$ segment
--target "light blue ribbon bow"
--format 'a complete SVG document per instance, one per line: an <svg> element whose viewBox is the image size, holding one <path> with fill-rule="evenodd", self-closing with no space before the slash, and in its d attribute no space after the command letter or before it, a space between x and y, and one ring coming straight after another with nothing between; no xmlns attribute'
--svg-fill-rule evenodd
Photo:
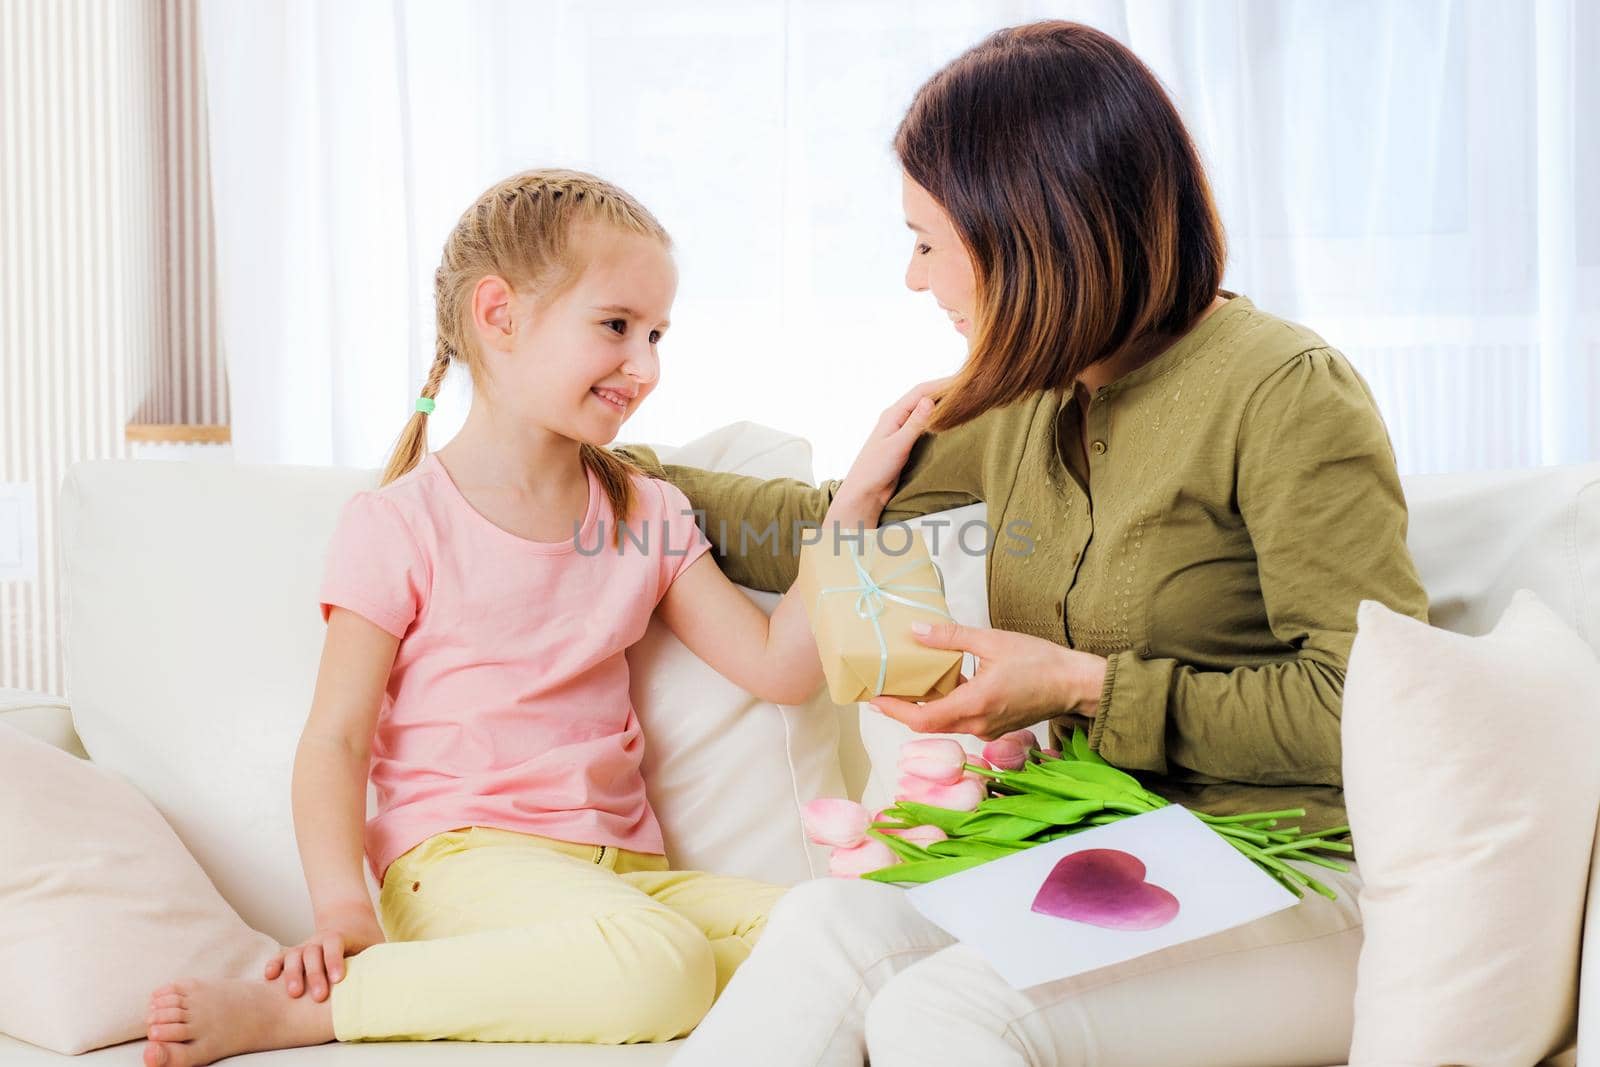
<svg viewBox="0 0 1600 1067"><path fill-rule="evenodd" d="M854 607L855 614L871 623L880 649L880 662L877 680L871 695L881 695L886 679L888 656L887 642L878 618L887 607L886 601L892 601L917 609L930 612L954 621L953 616L940 608L900 595L905 592L925 592L943 594L942 579L940 587L913 586L892 581L896 576L923 566L924 560L915 560L890 572L880 580L873 577L862 562L859 550L850 545L850 558L859 580L858 584L823 588L817 593L819 605L822 597L831 593L854 592L858 594ZM927 563L939 577L938 566L928 559Z"/></svg>

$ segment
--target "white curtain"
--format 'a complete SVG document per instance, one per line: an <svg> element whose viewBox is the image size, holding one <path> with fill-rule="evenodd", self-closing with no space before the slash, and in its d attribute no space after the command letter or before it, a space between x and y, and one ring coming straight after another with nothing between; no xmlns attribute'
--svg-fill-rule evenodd
<svg viewBox="0 0 1600 1067"><path fill-rule="evenodd" d="M997 2L679 0L675 2L343 0L248 4L207 0L202 17L222 301L237 454L242 461L378 466L405 420L433 352L431 274L454 219L494 179L533 165L575 165L613 179L646 202L675 236L682 279L660 387L619 439L671 443L740 418L799 432L815 442L818 476L841 474L878 411L913 382L953 370L964 350L942 313L901 284L909 249L890 138L917 85L993 28L1048 16L1086 21L1127 42L1168 85L1203 151L1231 242L1227 284L1270 311L1304 322L1349 355L1376 390L1405 472L1520 466L1600 458L1600 205L1579 191L1600 188L1600 73L1578 57L1600 54L1600 10L1573 0L1507 4L1492 0ZM452 374L433 419L431 447L441 447L463 421L470 397L464 374Z"/></svg>

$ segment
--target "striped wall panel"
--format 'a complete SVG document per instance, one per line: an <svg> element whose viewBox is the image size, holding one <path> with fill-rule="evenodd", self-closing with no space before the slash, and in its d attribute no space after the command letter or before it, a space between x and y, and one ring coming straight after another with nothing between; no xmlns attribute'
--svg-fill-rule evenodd
<svg viewBox="0 0 1600 1067"><path fill-rule="evenodd" d="M204 111L195 0L0 0L0 482L29 485L37 518L38 566L35 580L0 580L0 685L68 695L62 654L56 519L60 481L69 465L80 460L128 456L122 428L129 422L228 422L227 394L215 311Z"/></svg>

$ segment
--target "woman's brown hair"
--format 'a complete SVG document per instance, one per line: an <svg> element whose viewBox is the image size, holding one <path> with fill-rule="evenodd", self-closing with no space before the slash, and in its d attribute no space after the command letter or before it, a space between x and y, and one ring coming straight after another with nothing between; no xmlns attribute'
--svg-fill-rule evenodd
<svg viewBox="0 0 1600 1067"><path fill-rule="evenodd" d="M1154 74L1126 46L1090 27L1063 21L1044 21L1000 30L950 63L921 87L895 135L894 148L907 175L929 192L948 214L974 266L977 306L969 358L943 395L928 428L949 429L1038 389L1068 390L1083 369L1152 334L1180 334L1205 310L1218 292L1225 260L1225 241L1199 155L1174 106Z"/></svg>
<svg viewBox="0 0 1600 1067"><path fill-rule="evenodd" d="M492 274L505 280L514 290L538 293L542 302L553 298L580 275L586 263L581 249L574 247L574 231L583 224L604 224L657 240L670 249L670 237L653 215L625 191L593 175L564 169L535 169L514 175L490 187L463 213L445 243L440 265L435 274L436 356L420 396L435 398L453 360L465 361L476 389L486 386L481 357L468 324L472 291L481 279ZM582 461L598 478L616 519L612 539L620 546L621 526L632 512L633 492L630 475L644 473L620 453L584 442L579 448ZM402 431L379 484L385 485L414 468L425 455L427 412L416 411Z"/></svg>

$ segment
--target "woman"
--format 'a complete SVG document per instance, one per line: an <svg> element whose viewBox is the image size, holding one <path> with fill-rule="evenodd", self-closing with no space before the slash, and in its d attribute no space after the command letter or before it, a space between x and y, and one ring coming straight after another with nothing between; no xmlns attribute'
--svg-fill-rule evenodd
<svg viewBox="0 0 1600 1067"><path fill-rule="evenodd" d="M1390 442L1367 385L1343 357L1313 333L1220 289L1225 240L1192 142L1155 76L1120 43L1083 25L1049 21L997 32L923 85L896 135L907 221L916 236L906 284L931 294L970 341L970 359L948 385L884 512L885 523L982 500L995 531L1025 531L1029 551L1013 551L1010 536L987 559L992 628L936 627L927 642L976 653L983 664L973 680L925 706L882 697L874 705L920 731L966 732L987 738L1055 716L1056 732L1086 724L1093 749L1167 798L1213 814L1305 807L1307 831L1342 824L1339 706L1358 602L1371 598L1425 621L1427 601L1405 543L1406 513ZM778 906L746 967L680 1054L679 1063L908 1064L1273 1064L1345 1063L1360 929L1355 864L1347 875L1307 866L1336 891L1239 928L1065 981L1014 991L974 953L925 920L889 885L824 880L796 887ZM735 582L780 591L795 577L794 523L821 519L835 490L661 465L647 448L631 447L633 457L678 485L704 514ZM741 554L737 530L775 522L783 541Z"/></svg>

